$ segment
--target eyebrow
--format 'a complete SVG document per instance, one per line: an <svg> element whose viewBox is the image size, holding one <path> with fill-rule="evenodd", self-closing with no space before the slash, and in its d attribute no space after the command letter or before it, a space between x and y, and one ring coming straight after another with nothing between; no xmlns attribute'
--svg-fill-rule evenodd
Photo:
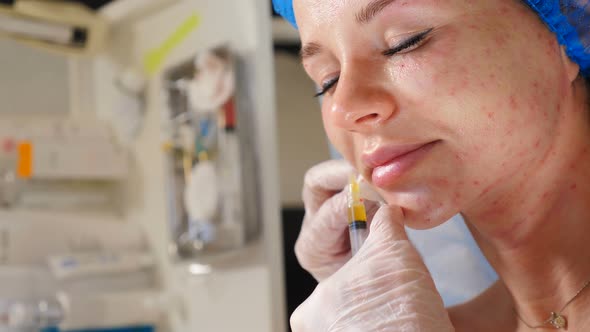
<svg viewBox="0 0 590 332"><path fill-rule="evenodd" d="M356 19L357 23L362 24L367 24L376 16L387 7L392 4L396 0L376 0L373 1L360 11L356 15Z"/></svg>
<svg viewBox="0 0 590 332"><path fill-rule="evenodd" d="M304 60L307 58L314 56L320 53L321 53L322 49L320 45L312 42L307 44L301 49L300 54L301 59Z"/></svg>

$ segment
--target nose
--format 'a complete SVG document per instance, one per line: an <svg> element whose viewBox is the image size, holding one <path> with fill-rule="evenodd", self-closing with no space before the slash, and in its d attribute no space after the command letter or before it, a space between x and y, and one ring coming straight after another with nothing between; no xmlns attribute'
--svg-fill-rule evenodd
<svg viewBox="0 0 590 332"><path fill-rule="evenodd" d="M337 88L332 96L332 100L329 110L328 118L337 126L353 132L364 133L370 133L393 117L397 111L396 101L391 90L386 89L382 82L374 77L373 78L366 74L364 76L358 74L354 76L341 73Z"/></svg>

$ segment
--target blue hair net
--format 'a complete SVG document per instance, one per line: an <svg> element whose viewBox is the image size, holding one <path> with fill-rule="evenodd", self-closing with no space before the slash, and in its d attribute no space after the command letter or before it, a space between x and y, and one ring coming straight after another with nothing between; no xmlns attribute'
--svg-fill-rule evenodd
<svg viewBox="0 0 590 332"><path fill-rule="evenodd" d="M560 43L565 46L569 57L579 65L584 76L590 79L590 0L524 0L532 9L538 13L541 18L556 35ZM292 0L273 0L275 11L281 15L295 27L297 27L292 5Z"/></svg>
<svg viewBox="0 0 590 332"><path fill-rule="evenodd" d="M586 77L590 77L590 0L526 0L529 6L536 11L549 28L556 34L560 43L565 46L567 53L572 60L579 64L582 72Z"/></svg>
<svg viewBox="0 0 590 332"><path fill-rule="evenodd" d="M290 23L296 28L297 28L294 12L292 4L292 0L272 0L273 4L274 10Z"/></svg>

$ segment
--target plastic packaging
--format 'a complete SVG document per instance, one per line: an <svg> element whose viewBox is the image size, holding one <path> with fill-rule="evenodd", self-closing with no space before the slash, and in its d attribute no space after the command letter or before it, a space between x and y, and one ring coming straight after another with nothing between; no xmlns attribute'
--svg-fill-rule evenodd
<svg viewBox="0 0 590 332"><path fill-rule="evenodd" d="M56 299L30 299L28 300L4 300L0 301L0 327L4 331L5 329L11 332L26 332L48 331L55 330L57 325L64 319L65 313L61 304Z"/></svg>

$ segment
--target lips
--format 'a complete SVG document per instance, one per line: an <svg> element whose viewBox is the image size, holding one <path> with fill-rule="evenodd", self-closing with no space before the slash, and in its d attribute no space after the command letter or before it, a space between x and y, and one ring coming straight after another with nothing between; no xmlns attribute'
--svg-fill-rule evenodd
<svg viewBox="0 0 590 332"><path fill-rule="evenodd" d="M367 169L367 178L371 178L373 185L383 188L389 187L408 171L430 151L439 141L430 141L432 142L404 145L393 145L381 147L370 153L363 154L361 158Z"/></svg>

